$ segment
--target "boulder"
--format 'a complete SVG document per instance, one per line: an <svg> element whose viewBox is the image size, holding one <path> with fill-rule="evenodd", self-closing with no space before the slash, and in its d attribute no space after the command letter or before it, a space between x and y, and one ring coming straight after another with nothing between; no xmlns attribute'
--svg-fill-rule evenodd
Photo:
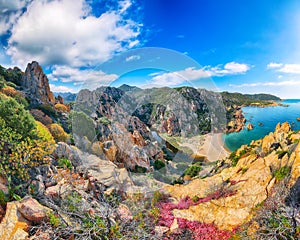
<svg viewBox="0 0 300 240"><path fill-rule="evenodd" d="M129 191L133 191L133 184L130 178L126 169L118 169L116 165L109 161L100 159L97 156L86 153L81 153L80 157L83 159L82 164L77 170L95 178L98 182L103 184L107 189L109 191L113 191L113 190L125 192Z"/></svg>
<svg viewBox="0 0 300 240"><path fill-rule="evenodd" d="M18 206L19 213L20 212L23 216L23 217L30 221L35 223L39 223L46 219L47 219L47 211L49 211L51 210L41 205L38 201L33 198L29 196L27 196L21 200Z"/></svg>
<svg viewBox="0 0 300 240"><path fill-rule="evenodd" d="M254 127L250 122L247 126L248 131L249 130L253 130Z"/></svg>
<svg viewBox="0 0 300 240"><path fill-rule="evenodd" d="M7 204L5 217L2 220L0 224L0 239L7 240L24 240L26 239L28 235L27 231L29 226L29 222L24 218L18 210L18 206L17 202L9 202Z"/></svg>
<svg viewBox="0 0 300 240"><path fill-rule="evenodd" d="M274 134L271 132L270 134L265 136L262 141L262 150L267 153L268 152L269 152L272 145L275 141Z"/></svg>
<svg viewBox="0 0 300 240"><path fill-rule="evenodd" d="M117 154L118 150L116 145L115 145L114 141L105 141L103 144L103 151L106 156L106 157L109 161L114 162L116 159Z"/></svg>
<svg viewBox="0 0 300 240"><path fill-rule="evenodd" d="M62 158L66 158L69 159L74 167L80 166L82 163L80 156L79 157L80 150L73 146L71 146L63 142L58 142L56 148L52 154L54 158L58 159Z"/></svg>
<svg viewBox="0 0 300 240"><path fill-rule="evenodd" d="M118 214L119 215L121 220L127 222L133 220L133 216L132 213L128 207L124 204L121 204L119 205L117 210Z"/></svg>

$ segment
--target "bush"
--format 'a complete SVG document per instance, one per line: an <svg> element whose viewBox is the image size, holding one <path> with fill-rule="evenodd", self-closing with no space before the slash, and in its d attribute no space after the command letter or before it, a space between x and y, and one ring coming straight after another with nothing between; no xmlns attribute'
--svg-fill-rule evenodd
<svg viewBox="0 0 300 240"><path fill-rule="evenodd" d="M201 165L202 166L200 162L198 162L194 164L187 169L184 173L184 175L189 175L187 176L193 177L198 176L199 173L202 169Z"/></svg>
<svg viewBox="0 0 300 240"><path fill-rule="evenodd" d="M279 181L284 179L287 175L288 176L291 170L291 168L287 166L283 166L285 167L282 167L276 170L275 171L273 175L276 179L277 180Z"/></svg>
<svg viewBox="0 0 300 240"><path fill-rule="evenodd" d="M12 82L8 82L5 84L9 87L16 88L16 84Z"/></svg>
<svg viewBox="0 0 300 240"><path fill-rule="evenodd" d="M58 161L58 166L64 168L72 169L73 168L72 164L69 159L65 158L60 158Z"/></svg>
<svg viewBox="0 0 300 240"><path fill-rule="evenodd" d="M0 78L0 90L4 88L6 85L6 83L3 77L1 75Z"/></svg>
<svg viewBox="0 0 300 240"><path fill-rule="evenodd" d="M49 129L56 142L66 142L68 137L68 135L60 125L56 124L50 124L49 127Z"/></svg>
<svg viewBox="0 0 300 240"><path fill-rule="evenodd" d="M8 96L13 97L14 97L19 94L20 94L15 88L8 86L4 87L1 89L1 92Z"/></svg>
<svg viewBox="0 0 300 240"><path fill-rule="evenodd" d="M237 164L240 158L244 156L246 153L247 155L248 150L247 149L243 149L242 152L241 150L237 156L237 151L232 152L229 157L229 158L232 162L232 166L235 167Z"/></svg>
<svg viewBox="0 0 300 240"><path fill-rule="evenodd" d="M6 127L13 129L16 133L20 134L23 138L29 137L33 135L33 129L35 129L35 123L34 119L30 114L29 112L25 110L23 105L20 104L15 100L11 98L4 98L0 99L0 118L1 118L5 121L6 125Z"/></svg>
<svg viewBox="0 0 300 240"><path fill-rule="evenodd" d="M155 170L159 170L165 167L166 166L164 162L158 159L158 161L157 159L154 163L154 168Z"/></svg>
<svg viewBox="0 0 300 240"><path fill-rule="evenodd" d="M68 112L68 108L63 104L55 104L54 109L55 107L55 111L56 110L59 112Z"/></svg>
<svg viewBox="0 0 300 240"><path fill-rule="evenodd" d="M47 128L43 124L36 122L29 112L25 110L23 106L18 103L12 98L0 96L0 154L1 158L0 167L0 173L8 179L11 179L12 185L17 185L28 180L30 178L29 174L29 170L33 167L49 163L48 155L52 153L54 149L54 140Z"/></svg>
<svg viewBox="0 0 300 240"><path fill-rule="evenodd" d="M106 126L110 124L111 124L111 120L104 116L104 117L99 118L97 121L102 124Z"/></svg>
<svg viewBox="0 0 300 240"><path fill-rule="evenodd" d="M0 173L6 177L7 179L11 179L12 185L15 186L25 182L30 179L29 171L33 167L39 166L40 165L49 164L49 160L48 155L52 153L54 149L54 141L51 135L46 127L38 123L32 131L32 137L25 137L18 133L16 128L14 129L8 126L4 120L0 117L0 152L1 156L0 169Z"/></svg>
<svg viewBox="0 0 300 240"><path fill-rule="evenodd" d="M47 127L41 123L37 121L35 121L36 123L36 135L38 139L43 141L46 142L50 143L52 145L56 144L55 143L55 141L52 135Z"/></svg>

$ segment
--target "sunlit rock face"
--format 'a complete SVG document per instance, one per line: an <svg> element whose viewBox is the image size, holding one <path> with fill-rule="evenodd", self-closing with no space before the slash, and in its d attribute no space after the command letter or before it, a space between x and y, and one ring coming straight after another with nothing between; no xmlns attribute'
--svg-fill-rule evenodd
<svg viewBox="0 0 300 240"><path fill-rule="evenodd" d="M182 218L194 221L209 223L214 223L220 229L232 230L236 227L241 225L251 219L256 206L266 200L272 192L272 187L279 181L274 174L275 170L287 167L291 170L289 174L289 185L292 186L297 182L300 176L300 156L300 145L297 140L299 139L299 134L292 132L289 123L278 124L274 132L269 134L261 140L253 141L250 146L243 146L237 150L236 155L241 155L236 165L224 168L212 176L202 179L197 179L186 185L167 186L167 191L178 200L188 196L192 198L196 196L201 199L205 199L221 190L225 192L224 197L218 198L213 197L202 203L182 210L177 209L173 210L174 218ZM223 165L230 164L231 160L227 159L223 161Z"/></svg>
<svg viewBox="0 0 300 240"><path fill-rule="evenodd" d="M32 104L54 104L55 102L55 98L53 94L50 90L49 82L47 77L44 73L41 66L35 61L31 62L33 63L28 63L27 67L22 79L21 85L27 96L31 101Z"/></svg>

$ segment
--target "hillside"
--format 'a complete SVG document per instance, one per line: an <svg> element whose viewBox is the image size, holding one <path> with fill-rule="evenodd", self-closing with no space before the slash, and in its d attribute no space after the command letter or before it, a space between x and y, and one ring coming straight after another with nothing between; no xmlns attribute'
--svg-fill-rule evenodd
<svg viewBox="0 0 300 240"><path fill-rule="evenodd" d="M204 139L207 131L224 131L229 108L237 109L247 101L251 105L249 98L238 94L223 93L225 108L220 94L186 87L174 89L161 88L132 91L127 87L128 94L119 88L102 87L94 91L82 90L78 95L74 106L65 103L62 96L53 97L47 77L38 62L31 62L23 74L19 69L3 70L0 88L0 219L0 239L16 239L20 240L37 239L273 239L277 237L284 239L299 239L299 220L300 132L293 132L287 123L278 124L274 132L248 146L243 146L228 157L209 162L202 156L196 156L184 142L197 138ZM267 104L264 100L260 100L262 104Z"/></svg>

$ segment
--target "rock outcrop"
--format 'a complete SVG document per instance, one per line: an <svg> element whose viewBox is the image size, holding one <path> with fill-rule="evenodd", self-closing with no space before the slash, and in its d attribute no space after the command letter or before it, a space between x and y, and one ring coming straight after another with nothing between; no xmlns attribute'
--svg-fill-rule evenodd
<svg viewBox="0 0 300 240"><path fill-rule="evenodd" d="M0 239L11 240L24 240L26 239L28 235L27 231L29 226L29 223L22 215L18 210L18 203L16 202L11 202L7 203L6 213L4 218L1 222L0 227Z"/></svg>
<svg viewBox="0 0 300 240"><path fill-rule="evenodd" d="M232 119L227 125L226 133L238 132L242 130L245 124L246 120L244 116L241 108L240 107L236 107L233 117L233 121Z"/></svg>
<svg viewBox="0 0 300 240"><path fill-rule="evenodd" d="M44 73L41 66L35 61L31 62L33 63L28 63L27 67L23 76L22 79L21 85L26 95L31 101L32 105L43 104L54 104L55 102L55 98L53 94L50 90L48 78L47 77Z"/></svg>
<svg viewBox="0 0 300 240"><path fill-rule="evenodd" d="M249 123L247 126L248 131L249 130L253 130L254 128L253 124Z"/></svg>
<svg viewBox="0 0 300 240"><path fill-rule="evenodd" d="M206 223L214 223L218 228L222 229L231 230L250 220L253 215L253 208L264 201L271 193L271 189L278 180L274 177L274 172L279 169L286 167L291 170L290 175L290 187L300 178L300 159L299 155L300 143L291 143L291 139L295 138L294 133L290 131L289 123L277 124L275 132L271 133L262 140L254 141L251 144L252 148L244 146L237 150L236 155L240 154L237 164L222 170L213 176L202 179L197 179L186 185L168 186L167 191L178 200L188 196L192 198L196 196L200 199L208 198L208 200L184 210L177 209L173 211L175 218L182 218L190 220L194 220ZM206 197L219 194L220 190L225 196L221 198L212 198ZM229 159L223 161L220 165L228 164L232 161Z"/></svg>

